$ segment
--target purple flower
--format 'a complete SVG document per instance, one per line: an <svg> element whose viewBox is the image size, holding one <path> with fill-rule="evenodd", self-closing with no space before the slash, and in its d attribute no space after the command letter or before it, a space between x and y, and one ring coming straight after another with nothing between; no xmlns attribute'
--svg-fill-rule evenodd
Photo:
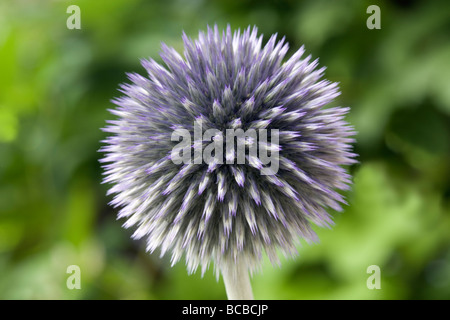
<svg viewBox="0 0 450 320"><path fill-rule="evenodd" d="M183 34L185 50L183 56L163 44L161 55L165 67L151 59L141 61L148 75L129 74L130 84L121 85L123 96L113 101L118 106L110 111L117 116L104 130L112 134L103 142L105 182L114 183L109 193L115 194L112 205L120 207L119 218L126 218L125 227L135 227L134 239L146 238L148 251L161 250L161 255L171 251L173 265L184 255L189 272L194 272L200 264L203 273L212 261L216 266L241 261L253 270L259 266L264 251L273 263L278 262L277 250L286 255L296 254L296 246L301 238L309 242L318 240L311 225L330 227L333 222L326 209L340 210L344 199L337 191L348 189L352 179L343 166L355 163L352 147L354 131L343 119L349 108L325 108L339 93L337 84L321 79L325 68L316 69L318 62L308 57L303 59L303 47L283 62L289 47L283 39L277 41L274 34L264 47L255 27L232 33L229 26L222 34L217 27L201 33L196 41ZM173 131L182 130L194 135L195 123L202 122L202 132L212 128L224 136L227 129L256 130L256 139L262 138L262 130L278 130L278 144L257 143L259 155L264 148L277 153L277 170L271 174L260 174L264 165L257 156L245 155L246 163L236 163L236 149L227 150L223 161L215 163L175 163L172 158L172 152L179 142L172 139ZM212 142L201 139L186 145L190 155L204 150ZM256 142L246 138L245 147L246 152Z"/></svg>

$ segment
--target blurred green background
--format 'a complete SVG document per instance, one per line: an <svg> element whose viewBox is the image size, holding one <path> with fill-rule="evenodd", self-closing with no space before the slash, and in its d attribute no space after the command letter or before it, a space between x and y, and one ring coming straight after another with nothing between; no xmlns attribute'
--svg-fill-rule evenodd
<svg viewBox="0 0 450 320"><path fill-rule="evenodd" d="M354 178L354 189L346 194L349 204L342 213L334 213L336 225L332 230L318 230L321 244L301 246L297 259L283 260L280 268L265 264L261 273L253 277L255 299L450 299L450 7L447 1L375 1L353 0L283 1L177 0L153 1L134 0L56 1L0 1L0 299L226 299L222 280L217 283L211 269L201 278L199 273L189 276L182 262L171 269L168 259L146 254L144 242L130 240L131 230L122 229L115 210L108 206L107 185L100 184L102 177L98 150L105 135L100 129L112 116L106 109L112 107L111 98L118 96L118 83L127 82L125 72L145 73L138 60L152 56L158 60L161 41L182 51L181 30L192 37L216 22L221 29L229 23L233 29L257 25L265 40L274 32L287 37L292 53L304 44L308 54L320 58L320 66L327 66L326 79L340 82L342 93L335 104L352 107L348 119L358 130L356 149L361 163L350 168ZM366 7L376 3L381 9L381 30L368 30ZM68 265L78 265L81 269L81 290L69 290L66 286ZM81 30L68 30L66 7L77 4L81 10ZM381 272L381 289L369 290L366 285L369 265L379 265Z"/></svg>

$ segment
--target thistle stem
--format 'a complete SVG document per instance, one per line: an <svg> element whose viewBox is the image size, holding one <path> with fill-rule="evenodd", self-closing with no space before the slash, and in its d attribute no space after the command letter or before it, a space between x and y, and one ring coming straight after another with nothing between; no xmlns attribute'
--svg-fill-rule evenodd
<svg viewBox="0 0 450 320"><path fill-rule="evenodd" d="M253 294L251 286L249 274L246 265L241 263L234 264L230 264L226 265L221 269L227 295L228 300L253 300Z"/></svg>

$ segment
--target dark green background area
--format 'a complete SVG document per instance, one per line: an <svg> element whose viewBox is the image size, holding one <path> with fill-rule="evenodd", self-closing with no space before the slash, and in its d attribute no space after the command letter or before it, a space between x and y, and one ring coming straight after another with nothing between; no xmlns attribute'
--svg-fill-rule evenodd
<svg viewBox="0 0 450 320"><path fill-rule="evenodd" d="M105 135L100 129L112 115L106 110L114 105L109 101L118 95L118 84L127 81L125 72L145 73L138 59L152 57L159 61L160 43L164 42L182 52L182 30L193 38L208 25L230 26L234 29L256 25L266 41L273 32L285 37L290 44L289 56L304 44L307 53L327 67L325 78L339 83L342 93L334 104L352 107L347 119L358 131L356 147L360 163L349 168L355 179L353 189L345 195L349 203L342 213L333 213L336 224L332 229L317 229L321 243L301 246L296 259L282 259L282 268L272 267L267 261L252 281L256 299L450 299L450 7L447 1L367 1L363 0L323 1L230 1L182 0L148 1L139 0L15 1L0 2L0 299L226 299L222 279L217 282L211 269L201 278L199 273L189 276L182 261L172 269L168 257L145 254L145 242L130 240L131 230L122 229L123 221L116 221L117 211L108 206L107 185L103 185L98 150ZM366 7L376 3L381 9L381 30L368 30ZM77 4L81 10L81 30L67 30L67 6ZM69 290L66 286L68 265L78 265L81 270L81 290ZM378 265L381 271L381 289L369 290L367 267Z"/></svg>

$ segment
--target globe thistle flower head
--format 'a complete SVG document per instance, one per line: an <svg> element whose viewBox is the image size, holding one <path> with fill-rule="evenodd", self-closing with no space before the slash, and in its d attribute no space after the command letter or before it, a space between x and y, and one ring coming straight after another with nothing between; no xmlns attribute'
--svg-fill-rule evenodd
<svg viewBox="0 0 450 320"><path fill-rule="evenodd" d="M121 85L123 96L114 100L117 108L110 110L116 117L104 130L111 134L103 143L105 182L114 184L108 192L115 195L111 205L121 208L117 217L127 219L124 226L135 228L134 239L145 238L150 252L160 249L162 255L170 251L173 265L185 255L188 272L194 272L200 265L203 273L212 261L216 267L240 261L252 270L257 269L265 252L273 263L278 263L278 251L287 256L295 255L300 238L310 242L318 240L312 225L328 227L334 224L326 209L340 210L344 200L338 191L349 188L351 178L344 167L355 162L351 148L353 129L343 120L349 108L326 107L339 93L337 84L322 79L324 68L317 69L318 61L304 56L303 46L287 60L288 44L274 34L264 46L256 27L232 33L230 26L223 33L215 26L201 33L195 41L183 34L184 55L163 44L161 54L164 66L151 59L141 61L148 75L129 74L130 84ZM222 155L215 153L214 162L198 161L213 141L223 142L230 129L256 133L244 137L244 158L239 162L237 148L227 148ZM193 139L182 147L191 162L175 162L173 151L180 142L173 139L174 131L188 133L195 138L199 130L201 139ZM276 156L271 159L277 165L269 168L260 158L262 150ZM205 138L205 132L214 129L214 137ZM258 146L258 154L248 152L252 146Z"/></svg>

